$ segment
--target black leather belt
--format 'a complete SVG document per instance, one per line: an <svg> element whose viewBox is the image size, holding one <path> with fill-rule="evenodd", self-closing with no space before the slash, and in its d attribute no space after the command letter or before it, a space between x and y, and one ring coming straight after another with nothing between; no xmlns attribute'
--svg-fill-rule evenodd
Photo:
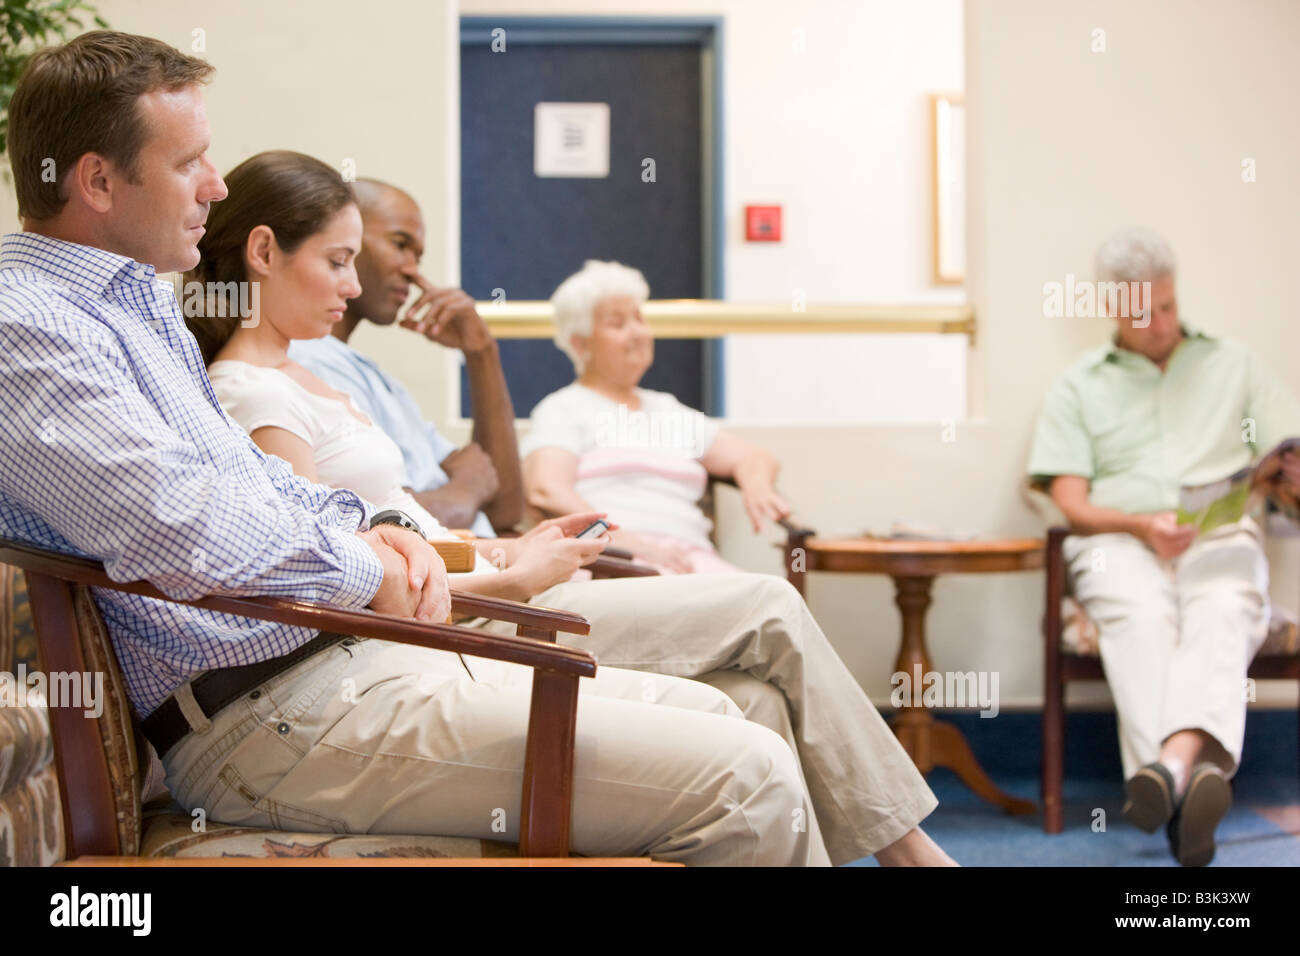
<svg viewBox="0 0 1300 956"><path fill-rule="evenodd" d="M205 672L190 683L195 700L205 715L210 718L236 699L295 665L341 642L357 640L347 636L323 632L288 654L261 662ZM140 723L141 729L161 757L192 730L173 694Z"/></svg>

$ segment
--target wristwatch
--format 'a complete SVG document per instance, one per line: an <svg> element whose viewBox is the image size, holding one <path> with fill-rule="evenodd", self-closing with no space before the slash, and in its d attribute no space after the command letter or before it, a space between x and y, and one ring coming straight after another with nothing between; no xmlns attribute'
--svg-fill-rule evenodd
<svg viewBox="0 0 1300 956"><path fill-rule="evenodd" d="M371 520L369 526L372 529L379 525L392 524L417 533L423 538L424 534L417 522L402 511L394 509L389 509L377 513Z"/></svg>

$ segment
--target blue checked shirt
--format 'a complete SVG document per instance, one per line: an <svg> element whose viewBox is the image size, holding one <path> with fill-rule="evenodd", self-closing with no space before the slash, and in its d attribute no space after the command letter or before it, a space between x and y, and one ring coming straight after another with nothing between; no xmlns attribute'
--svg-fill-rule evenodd
<svg viewBox="0 0 1300 956"><path fill-rule="evenodd" d="M354 494L305 481L280 459L265 455L221 409L208 380L199 349L185 326L171 284L157 278L152 267L106 251L28 233L15 233L0 239L0 536L102 561L114 581L148 580L171 597L192 599L213 593L280 596L360 608L370 603L383 577L381 562L355 531L367 525L373 508ZM133 705L143 718L184 682L204 670L252 663L288 653L315 635L308 630L221 614L98 588L93 593L107 624Z"/></svg>

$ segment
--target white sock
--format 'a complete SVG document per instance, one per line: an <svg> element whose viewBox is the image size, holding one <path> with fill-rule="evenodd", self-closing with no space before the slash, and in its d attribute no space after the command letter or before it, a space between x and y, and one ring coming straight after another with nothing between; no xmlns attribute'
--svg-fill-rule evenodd
<svg viewBox="0 0 1300 956"><path fill-rule="evenodd" d="M1186 788L1189 769L1186 763L1178 757L1170 757L1159 760L1170 772L1175 780L1175 790L1174 797L1176 801L1182 795Z"/></svg>

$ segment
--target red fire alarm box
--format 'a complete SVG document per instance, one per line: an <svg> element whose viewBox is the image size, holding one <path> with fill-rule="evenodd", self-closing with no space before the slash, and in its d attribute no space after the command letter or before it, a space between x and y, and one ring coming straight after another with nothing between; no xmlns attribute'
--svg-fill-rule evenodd
<svg viewBox="0 0 1300 956"><path fill-rule="evenodd" d="M749 205L745 207L746 237L747 241L779 241L781 237L781 218L782 207L778 205Z"/></svg>

